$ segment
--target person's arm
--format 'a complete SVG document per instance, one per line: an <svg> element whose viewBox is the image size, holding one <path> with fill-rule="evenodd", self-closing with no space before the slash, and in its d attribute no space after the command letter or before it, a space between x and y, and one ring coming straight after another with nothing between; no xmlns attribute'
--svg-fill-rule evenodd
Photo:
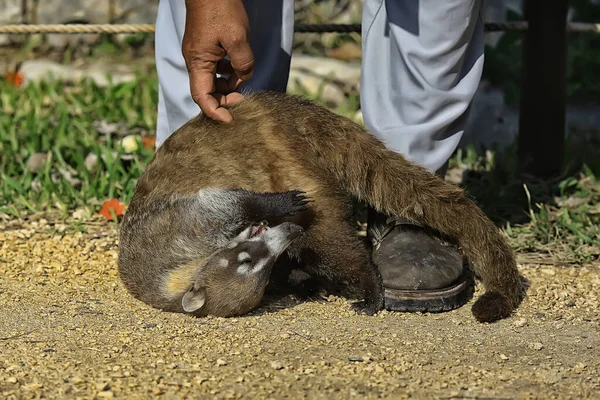
<svg viewBox="0 0 600 400"><path fill-rule="evenodd" d="M242 98L241 94L234 92L242 82L251 78L254 68L254 57L250 46L248 17L242 0L186 0L186 22L182 45L182 51L190 78L190 85L191 95L202 111L209 117L222 122L230 122L232 118L230 112L220 106L233 103ZM229 79L216 79L216 73L225 73L230 74ZM230 61L225 59L226 54L230 57Z"/></svg>

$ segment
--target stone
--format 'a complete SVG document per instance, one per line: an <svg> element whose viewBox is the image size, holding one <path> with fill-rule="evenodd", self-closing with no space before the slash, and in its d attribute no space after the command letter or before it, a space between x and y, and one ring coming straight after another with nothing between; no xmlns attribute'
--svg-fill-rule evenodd
<svg viewBox="0 0 600 400"><path fill-rule="evenodd" d="M38 3L37 23L42 24L86 23L95 24L108 23L108 9L107 2L92 0L74 0L70 1L60 0L46 0ZM47 41L50 47L62 47L79 43L95 43L98 39L100 34L47 34Z"/></svg>
<svg viewBox="0 0 600 400"><path fill-rule="evenodd" d="M360 62L351 62L326 58L301 55L299 54L292 57L288 87L289 92L304 92L311 96L315 96L319 94L321 98L327 105L335 107L340 105L345 101L346 93L353 92L358 92L360 84Z"/></svg>
<svg viewBox="0 0 600 400"><path fill-rule="evenodd" d="M156 20L157 9L158 7L158 2L149 2L145 0L119 0L115 5L115 15L118 23L143 24L154 24Z"/></svg>
<svg viewBox="0 0 600 400"><path fill-rule="evenodd" d="M354 61L345 61L322 57L317 57L298 54L294 54L291 61L291 69L308 73L325 78L328 77L337 80L354 89L358 89L360 85L361 63Z"/></svg>
<svg viewBox="0 0 600 400"><path fill-rule="evenodd" d="M276 370L280 370L284 368L284 366L282 362L278 361L271 361L270 365L271 365L272 368Z"/></svg>
<svg viewBox="0 0 600 400"><path fill-rule="evenodd" d="M219 366L223 366L227 365L227 362L224 360L219 358L219 359L216 360L216 365Z"/></svg>
<svg viewBox="0 0 600 400"><path fill-rule="evenodd" d="M38 7L37 22L40 24L58 24L72 22L83 22L97 24L108 23L108 2L93 0L72 0L68 1L62 0L46 0L39 3Z"/></svg>
<svg viewBox="0 0 600 400"><path fill-rule="evenodd" d="M535 343L530 344L530 348L537 351L542 350L544 346L543 345L543 344L539 342L535 342Z"/></svg>
<svg viewBox="0 0 600 400"><path fill-rule="evenodd" d="M0 13L0 25L17 24L22 23L22 17L21 0L0 0L0 10L3 10ZM0 36L0 46L1 46L16 42L18 41L16 35L2 34Z"/></svg>
<svg viewBox="0 0 600 400"><path fill-rule="evenodd" d="M110 10L107 1L85 0L46 0L39 3L37 18L38 23L45 24L79 23L100 24L109 23L132 24L155 24L158 2L149 3L143 0L121 0L115 3L114 9ZM47 39L50 47L63 47L69 44L82 43L95 43L99 38L100 34L48 34ZM115 39L122 42L126 40L128 34L118 34ZM11 0L19 5L20 14L20 0Z"/></svg>
<svg viewBox="0 0 600 400"><path fill-rule="evenodd" d="M301 72L292 70L289 77L288 90L291 93L307 94L308 96L313 97L319 96L324 101L326 105L333 107L339 106L344 101L345 97L344 91L338 86L331 83L325 83L324 79Z"/></svg>
<svg viewBox="0 0 600 400"><path fill-rule="evenodd" d="M26 60L21 66L20 71L24 78L24 83L32 82L36 82L50 78L58 79L70 82L76 82L86 78L90 79L100 86L109 86L109 80L106 73L110 72L112 83L116 84L130 81L135 79L134 73L125 68L119 68L116 66L110 66L102 64L95 64L85 67L74 67L70 65L65 65L46 59Z"/></svg>

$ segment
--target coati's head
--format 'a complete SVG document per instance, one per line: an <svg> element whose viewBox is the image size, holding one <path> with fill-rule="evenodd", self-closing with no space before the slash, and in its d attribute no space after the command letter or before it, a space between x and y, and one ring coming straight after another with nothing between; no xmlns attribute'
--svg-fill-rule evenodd
<svg viewBox="0 0 600 400"><path fill-rule="evenodd" d="M226 317L245 314L257 306L263 297L264 291L269 281L271 270L276 260L303 230L300 226L289 222L270 228L264 224L250 226L245 229L222 249L214 253L198 272L194 279L194 283L182 297L182 306L184 311L198 316L209 315Z"/></svg>

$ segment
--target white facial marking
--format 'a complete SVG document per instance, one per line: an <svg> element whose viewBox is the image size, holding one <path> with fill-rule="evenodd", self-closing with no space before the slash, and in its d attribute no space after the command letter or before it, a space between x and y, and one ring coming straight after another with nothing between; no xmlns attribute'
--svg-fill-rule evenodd
<svg viewBox="0 0 600 400"><path fill-rule="evenodd" d="M238 266L237 270L236 270L238 274L245 275L247 276L255 274L259 272L268 264L269 260L268 258L261 258L254 266L250 266L246 264Z"/></svg>
<svg viewBox="0 0 600 400"><path fill-rule="evenodd" d="M246 264L238 266L238 267L236 271L238 274L243 275L250 275L251 271L250 272L250 267Z"/></svg>
<svg viewBox="0 0 600 400"><path fill-rule="evenodd" d="M227 259L220 259L219 261L219 265L224 268L228 266L229 262Z"/></svg>
<svg viewBox="0 0 600 400"><path fill-rule="evenodd" d="M236 241L232 242L227 245L227 249L232 249L238 246L238 242L234 242Z"/></svg>
<svg viewBox="0 0 600 400"><path fill-rule="evenodd" d="M250 259L250 255L246 252L240 252L238 255L238 261L241 262L245 261L249 259Z"/></svg>
<svg viewBox="0 0 600 400"><path fill-rule="evenodd" d="M251 272L254 273L260 272L267 264L269 260L268 258L263 258L259 260L253 268Z"/></svg>

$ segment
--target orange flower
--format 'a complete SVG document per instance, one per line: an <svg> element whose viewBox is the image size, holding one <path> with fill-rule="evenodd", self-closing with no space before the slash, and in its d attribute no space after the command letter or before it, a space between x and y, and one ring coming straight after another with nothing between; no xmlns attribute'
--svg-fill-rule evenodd
<svg viewBox="0 0 600 400"><path fill-rule="evenodd" d="M144 136L142 139L143 144L144 148L149 149L154 149L156 145L156 138L153 136Z"/></svg>
<svg viewBox="0 0 600 400"><path fill-rule="evenodd" d="M14 72L11 72L7 73L6 77L6 81L11 84L17 87L21 86L22 84L24 79L22 74L18 71Z"/></svg>
<svg viewBox="0 0 600 400"><path fill-rule="evenodd" d="M117 217L117 218L121 217L124 213L127 207L117 199L113 197L113 199L105 201L99 213L107 219L112 221L113 217L111 213L112 209Z"/></svg>

